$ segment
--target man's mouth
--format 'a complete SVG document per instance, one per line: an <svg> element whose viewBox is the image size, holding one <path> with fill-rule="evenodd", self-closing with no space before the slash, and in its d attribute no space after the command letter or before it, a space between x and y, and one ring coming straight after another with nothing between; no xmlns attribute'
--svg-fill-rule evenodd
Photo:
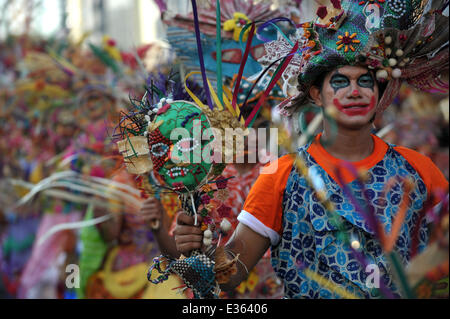
<svg viewBox="0 0 450 319"><path fill-rule="evenodd" d="M363 116L370 112L375 106L375 97L371 97L371 101L369 104L360 102L358 102L347 104L341 104L339 100L338 99L334 99L334 104L337 108L340 111L350 116L354 116L361 115Z"/></svg>
<svg viewBox="0 0 450 319"><path fill-rule="evenodd" d="M354 104L342 105L342 108L346 109L355 108L362 108L370 106L368 105L370 104L356 103L352 103Z"/></svg>
<svg viewBox="0 0 450 319"><path fill-rule="evenodd" d="M173 179L174 179L177 177L183 176L182 177L186 176L189 171L187 169L180 167L176 166L169 169L168 168L167 174Z"/></svg>

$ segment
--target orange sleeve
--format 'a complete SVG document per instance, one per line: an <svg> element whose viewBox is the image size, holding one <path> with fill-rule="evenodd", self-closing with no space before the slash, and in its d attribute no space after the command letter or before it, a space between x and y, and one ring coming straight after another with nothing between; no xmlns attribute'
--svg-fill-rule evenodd
<svg viewBox="0 0 450 319"><path fill-rule="evenodd" d="M276 244L282 229L282 205L283 197L287 181L292 168L294 158L290 155L286 155L264 167L260 175L251 189L244 204L243 210L238 217L239 221L263 236L271 239L272 244Z"/></svg>
<svg viewBox="0 0 450 319"><path fill-rule="evenodd" d="M444 193L448 192L449 183L444 176L437 166L433 163L431 159L424 155L416 151L403 147L395 147L395 150L399 152L410 164L419 174L423 180L426 186L429 195L434 194ZM433 205L439 204L439 198L435 198Z"/></svg>

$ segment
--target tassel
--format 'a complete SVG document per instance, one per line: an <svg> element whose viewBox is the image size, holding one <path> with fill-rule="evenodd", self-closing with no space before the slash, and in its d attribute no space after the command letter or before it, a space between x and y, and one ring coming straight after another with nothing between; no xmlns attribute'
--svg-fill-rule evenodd
<svg viewBox="0 0 450 319"><path fill-rule="evenodd" d="M223 284L229 282L231 276L237 273L237 265L236 265L239 255L239 254L234 258L232 260L228 259L223 246L219 246L216 250L215 255L215 266L214 270L216 274L216 280L219 284Z"/></svg>

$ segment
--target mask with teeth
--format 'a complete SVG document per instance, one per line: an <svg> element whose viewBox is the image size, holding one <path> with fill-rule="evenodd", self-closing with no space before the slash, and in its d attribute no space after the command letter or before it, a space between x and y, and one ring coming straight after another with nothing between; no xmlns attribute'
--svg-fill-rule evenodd
<svg viewBox="0 0 450 319"><path fill-rule="evenodd" d="M210 123L206 114L198 107L191 102L181 101L174 101L167 104L162 107L155 118L152 122L155 123L163 122L160 126L149 133L148 138L150 154L154 167L154 171L161 177L165 184L176 191L183 192L195 190L198 186L204 182L211 170L212 165L209 161L205 161L202 155L207 145L212 142L209 140L202 141L202 134L211 127Z"/></svg>

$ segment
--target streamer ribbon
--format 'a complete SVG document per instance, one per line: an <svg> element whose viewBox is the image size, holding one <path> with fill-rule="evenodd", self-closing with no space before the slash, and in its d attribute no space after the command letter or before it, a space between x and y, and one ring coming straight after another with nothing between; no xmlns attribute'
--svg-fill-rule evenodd
<svg viewBox="0 0 450 319"><path fill-rule="evenodd" d="M236 109L237 101L237 96L239 92L241 82L246 61L247 61L250 51L252 40L255 33L255 22L246 25L242 30L240 34L240 41L245 33L249 26L251 27L247 41L247 42L244 54L242 58L237 78L235 84L235 85L232 102L233 109Z"/></svg>
<svg viewBox="0 0 450 319"><path fill-rule="evenodd" d="M222 67L222 50L221 27L221 13L220 0L216 0L216 43L217 65L217 88L219 99L222 103L223 104L223 90Z"/></svg>
<svg viewBox="0 0 450 319"><path fill-rule="evenodd" d="M193 12L194 20L194 25L196 37L198 53L201 72L205 91L208 104L208 105L212 111L213 110L213 106L207 78L206 73L202 48L201 41L199 23L197 8L196 0L191 0Z"/></svg>
<svg viewBox="0 0 450 319"><path fill-rule="evenodd" d="M112 218L112 214L108 214L91 220L83 221L79 222L65 223L57 225L51 228L41 237L39 239L37 242L37 246L39 246L43 244L47 239L55 233L60 231L74 229L78 229L82 228L96 225L106 221Z"/></svg>
<svg viewBox="0 0 450 319"><path fill-rule="evenodd" d="M248 127L250 123L252 123L254 119L260 110L261 107L264 102L269 94L276 84L291 61L293 57L293 54L298 51L299 44L297 41L289 54L279 66L274 75L269 85L262 96L260 98L257 104L252 111L249 117L246 119L245 124Z"/></svg>
<svg viewBox="0 0 450 319"><path fill-rule="evenodd" d="M229 99L227 96L227 92L229 92L225 86L222 94L223 104L219 99L212 86L207 78L208 85L213 99L217 106L219 111L221 111L224 109L224 105L229 111L232 115L236 117L240 117L240 109L238 108L234 109L231 104ZM185 89L189 96L193 99L196 104L202 108L208 108L204 104L187 86L187 82L188 78L195 74L201 74L197 71L192 71L186 75L185 80ZM240 119L241 123L245 124L243 119Z"/></svg>

